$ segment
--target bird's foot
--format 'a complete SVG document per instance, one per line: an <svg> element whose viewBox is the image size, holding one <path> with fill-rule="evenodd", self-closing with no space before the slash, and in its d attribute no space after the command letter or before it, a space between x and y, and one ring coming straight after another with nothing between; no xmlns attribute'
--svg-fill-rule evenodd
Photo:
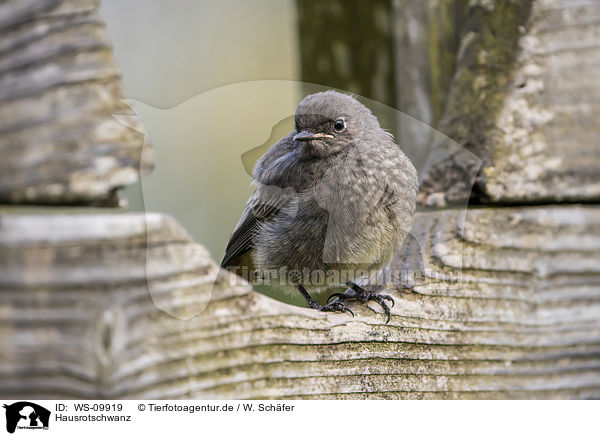
<svg viewBox="0 0 600 436"><path fill-rule="evenodd" d="M358 301L362 303L365 303L369 301L376 301L382 308L387 316L386 325L391 320L391 313L390 306L388 306L387 301L392 302L392 308L395 304L394 299L389 295L376 293L367 291L352 282L350 286L354 292L354 295L342 293L334 293L329 296L327 300L328 304L333 304L334 302L328 303L333 299L337 298L341 301L338 302L340 305L342 301Z"/></svg>
<svg viewBox="0 0 600 436"><path fill-rule="evenodd" d="M341 302L332 302L325 305L322 305L312 298L305 288L300 284L297 285L299 291L305 298L309 307L320 311L327 312L345 312L350 313L354 318L354 313L349 309Z"/></svg>
<svg viewBox="0 0 600 436"><path fill-rule="evenodd" d="M354 317L354 313L349 309L341 302L329 302L325 305L321 305L321 304L313 300L313 302L309 303L312 308L324 312L347 312Z"/></svg>

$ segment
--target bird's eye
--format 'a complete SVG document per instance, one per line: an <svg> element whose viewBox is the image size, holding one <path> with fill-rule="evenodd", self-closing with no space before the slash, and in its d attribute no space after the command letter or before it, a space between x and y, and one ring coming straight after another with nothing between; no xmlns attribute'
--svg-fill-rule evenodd
<svg viewBox="0 0 600 436"><path fill-rule="evenodd" d="M346 123L344 119L343 118L339 118L334 121L333 126L334 130L339 133L343 132L346 128Z"/></svg>

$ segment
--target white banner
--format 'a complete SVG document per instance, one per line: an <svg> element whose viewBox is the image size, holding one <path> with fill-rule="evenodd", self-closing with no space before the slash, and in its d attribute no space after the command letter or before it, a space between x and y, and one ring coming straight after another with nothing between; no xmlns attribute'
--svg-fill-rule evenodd
<svg viewBox="0 0 600 436"><path fill-rule="evenodd" d="M556 435L598 433L597 413L599 409L599 402L563 401L421 401L216 401L196 400L156 401L152 400L96 401L5 400L0 434L14 434L19 436L82 435L99 435L132 433L138 435L229 434L284 435L338 434L343 435L400 434L412 436L430 435L482 435L532 434Z"/></svg>

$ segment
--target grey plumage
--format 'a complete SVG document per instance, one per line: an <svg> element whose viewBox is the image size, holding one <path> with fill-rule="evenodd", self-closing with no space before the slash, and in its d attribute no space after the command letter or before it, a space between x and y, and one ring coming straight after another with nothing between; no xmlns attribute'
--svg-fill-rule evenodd
<svg viewBox="0 0 600 436"><path fill-rule="evenodd" d="M258 272L278 270L322 271L326 272L380 268L388 262L393 252L409 230L415 207L418 182L415 168L390 135L380 127L378 120L370 111L353 97L333 91L328 91L307 96L298 106L295 115L296 129L272 146L256 163L253 174L256 189L249 199L241 218L230 239L222 265L228 267L239 265L243 256L249 253ZM279 283L284 290L299 284L315 291L341 284L330 281L325 285L315 286L307 275L292 283Z"/></svg>

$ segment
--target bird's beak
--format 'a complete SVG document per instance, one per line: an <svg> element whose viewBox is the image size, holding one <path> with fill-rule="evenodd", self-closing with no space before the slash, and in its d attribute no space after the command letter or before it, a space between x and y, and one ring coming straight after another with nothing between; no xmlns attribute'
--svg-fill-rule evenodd
<svg viewBox="0 0 600 436"><path fill-rule="evenodd" d="M293 139L299 141L308 141L326 138L333 138L333 135L322 133L310 133L306 131L302 131L294 136Z"/></svg>

